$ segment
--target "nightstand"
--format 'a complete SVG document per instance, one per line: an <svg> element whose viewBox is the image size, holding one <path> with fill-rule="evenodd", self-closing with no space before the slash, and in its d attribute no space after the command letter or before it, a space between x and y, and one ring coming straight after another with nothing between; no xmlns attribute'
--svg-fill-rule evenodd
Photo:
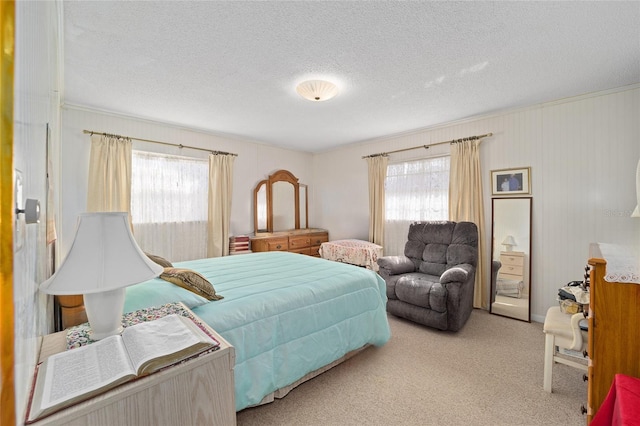
<svg viewBox="0 0 640 426"><path fill-rule="evenodd" d="M519 281L524 281L524 252L517 252L513 251L511 252L500 252L500 259L502 266L498 272L498 278Z"/></svg>
<svg viewBox="0 0 640 426"><path fill-rule="evenodd" d="M197 424L216 425L236 425L234 380L235 350L225 339L204 323L194 314L182 305L190 313L199 321L220 344L220 349L166 368L157 372L126 383L97 396L57 412L32 424L37 425L110 425L193 425ZM44 337L41 343L39 362L54 354L66 350L67 331L62 331Z"/></svg>

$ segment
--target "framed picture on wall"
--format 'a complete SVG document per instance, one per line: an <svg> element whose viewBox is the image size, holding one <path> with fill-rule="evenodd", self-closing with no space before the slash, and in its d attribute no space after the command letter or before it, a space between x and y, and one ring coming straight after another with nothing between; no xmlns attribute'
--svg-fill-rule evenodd
<svg viewBox="0 0 640 426"><path fill-rule="evenodd" d="M527 194L531 194L531 186L530 182L531 176L531 167L523 167L521 168L516 168L496 170L491 170L491 177L492 195L498 195L502 196L506 195Z"/></svg>

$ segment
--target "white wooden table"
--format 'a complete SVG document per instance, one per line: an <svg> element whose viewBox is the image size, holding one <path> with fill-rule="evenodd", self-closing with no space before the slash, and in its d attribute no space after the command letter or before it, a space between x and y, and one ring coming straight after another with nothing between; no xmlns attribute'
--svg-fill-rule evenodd
<svg viewBox="0 0 640 426"><path fill-rule="evenodd" d="M212 329L203 323L213 337L221 343L219 349L124 384L92 398L57 412L34 423L31 425L76 425L80 426L147 425L151 426L200 425L236 425L234 380L235 350L228 342ZM43 337L39 362L54 354L66 350L66 330Z"/></svg>

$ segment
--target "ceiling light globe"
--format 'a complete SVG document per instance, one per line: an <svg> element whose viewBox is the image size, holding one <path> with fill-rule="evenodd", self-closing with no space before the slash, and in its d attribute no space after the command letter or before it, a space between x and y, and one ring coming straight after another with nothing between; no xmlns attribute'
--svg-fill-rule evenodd
<svg viewBox="0 0 640 426"><path fill-rule="evenodd" d="M338 94L338 89L336 85L330 82L322 80L310 80L300 83L296 88L297 93L304 98L314 102L319 102L328 100L334 97Z"/></svg>

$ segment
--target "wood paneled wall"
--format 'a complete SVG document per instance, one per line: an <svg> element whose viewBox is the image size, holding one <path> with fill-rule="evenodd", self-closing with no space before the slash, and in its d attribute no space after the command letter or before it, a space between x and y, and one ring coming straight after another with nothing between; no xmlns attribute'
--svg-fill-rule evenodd
<svg viewBox="0 0 640 426"><path fill-rule="evenodd" d="M54 2L16 2L15 51L15 73L13 131L13 168L9 173L21 172L23 188L21 206L27 198L39 200L41 213L40 223L25 225L23 214L10 222L14 231L13 252L13 304L15 353L14 358L16 423L21 424L25 413L39 347L39 337L52 331L53 313L51 297L39 292L39 284L47 278L46 231L47 198L46 187L47 129L48 124L53 144L57 141L59 97L58 82L58 5Z"/></svg>
<svg viewBox="0 0 640 426"><path fill-rule="evenodd" d="M312 182L312 154L267 146L258 142L245 140L219 134L215 134L137 118L91 110L65 105L62 110L62 121L63 125L60 161L60 187L63 188L60 197L60 258L65 257L74 235L77 215L86 210L86 202L88 167L90 148L90 136L82 132L86 130L111 133L127 136L224 151L238 154L234 162L234 174L230 235L248 234L253 231L253 188L261 181L277 170L286 169L299 178L299 183L309 184L309 205L313 206L314 186ZM206 159L209 154L204 151L193 150L133 140L133 148L176 155L182 155ZM310 207L309 218L310 226L314 226L313 212Z"/></svg>
<svg viewBox="0 0 640 426"><path fill-rule="evenodd" d="M543 321L547 307L556 304L557 289L569 281L582 279L590 242L608 242L632 245L640 252L640 221L629 217L635 205L635 171L640 151L640 84L629 87L572 98L443 125L423 130L357 144L316 155L314 161L318 201L315 206L318 226L331 230L331 239L350 238L368 239L367 167L361 156L369 154L492 132L495 136L482 140L481 159L483 171L483 197L485 201L486 249L489 254L491 223L491 202L490 170L530 166L533 202L532 269L532 320ZM418 155L441 155L443 149L448 151L448 144L423 151L409 151ZM363 188L354 194L353 188ZM390 161L400 158L392 155ZM331 167L332 173L324 173Z"/></svg>
<svg viewBox="0 0 640 426"><path fill-rule="evenodd" d="M258 142L238 140L148 121L67 106L63 109L62 180L62 210L61 257L72 237L76 214L85 210L86 172L82 167L88 157L87 135L82 134L83 129L96 130L171 142L179 142L237 153L234 187L232 233L250 233L253 220L251 193L254 185L272 171L283 168L290 170L310 187L309 211L311 226L329 229L331 239L368 237L367 167L362 155L443 141L491 132L495 135L482 141L483 195L485 202L485 248L489 257L491 222L490 170L530 166L533 203L532 268L532 319L542 321L547 308L556 303L557 290L566 282L582 278L589 242L610 242L640 246L640 222L629 217L635 203L635 169L640 153L640 101L640 85L546 103L355 144L319 154L311 154L272 148ZM440 145L426 151L426 155L448 154L448 145ZM403 158L425 155L423 150L400 154ZM81 165L72 169L64 164Z"/></svg>

